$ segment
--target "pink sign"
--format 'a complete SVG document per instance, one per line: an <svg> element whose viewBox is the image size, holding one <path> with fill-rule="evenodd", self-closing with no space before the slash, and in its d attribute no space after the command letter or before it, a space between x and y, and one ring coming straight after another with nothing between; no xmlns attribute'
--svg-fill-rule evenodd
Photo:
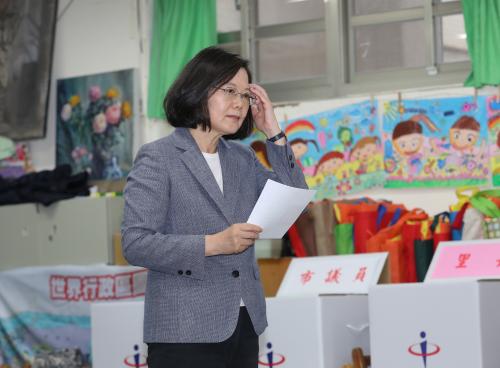
<svg viewBox="0 0 500 368"><path fill-rule="evenodd" d="M440 279L468 277L479 278L488 278L486 277L500 278L500 239L496 242L480 243L475 244L463 242L448 245L443 244L436 255L437 259L433 260L433 267L430 279Z"/></svg>

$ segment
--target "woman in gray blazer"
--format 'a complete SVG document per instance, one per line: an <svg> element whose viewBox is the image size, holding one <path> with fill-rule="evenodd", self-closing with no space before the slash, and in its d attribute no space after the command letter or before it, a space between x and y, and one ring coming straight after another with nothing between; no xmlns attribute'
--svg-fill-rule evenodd
<svg viewBox="0 0 500 368"><path fill-rule="evenodd" d="M308 188L284 134L280 129L269 97L263 88L252 83L247 60L218 48L211 47L201 51L187 64L166 95L164 105L167 119L176 129L171 135L140 147L124 191L125 207L122 231L124 255L131 264L148 268L148 275L145 299L144 340L148 345L148 367L244 368L258 366L258 336L266 327L265 303L253 246L261 231L260 227L246 222L267 180L272 179L291 186ZM254 126L268 137L266 144L268 158L273 170L269 171L262 166L251 149L233 140L248 137Z"/></svg>

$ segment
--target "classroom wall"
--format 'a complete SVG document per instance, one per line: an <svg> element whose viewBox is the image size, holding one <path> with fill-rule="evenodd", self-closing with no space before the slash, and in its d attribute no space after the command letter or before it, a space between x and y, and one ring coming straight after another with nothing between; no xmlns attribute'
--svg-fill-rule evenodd
<svg viewBox="0 0 500 368"><path fill-rule="evenodd" d="M48 119L45 139L30 140L29 143L33 157L33 162L37 170L48 169L53 169L55 165L56 83L58 79L132 68L140 68L144 62L140 50L141 34L139 30L137 0L59 0L53 60L51 88L50 89ZM133 132L138 138L137 145L142 139L144 129L139 129L142 124L137 124L138 130ZM149 0L140 0L143 6L149 4ZM143 76L138 74L138 84ZM142 120L140 113L138 120Z"/></svg>
<svg viewBox="0 0 500 368"><path fill-rule="evenodd" d="M148 69L149 39L151 28L150 14L153 0L76 0L59 0L59 19L57 24L50 101L49 119L46 139L30 141L34 163L37 169L52 169L55 165L55 91L57 79L130 68L138 68L138 82L140 98L136 107L136 126L134 147L135 151L142 144L167 135L173 130L164 122L145 119L142 106L146 106ZM455 200L454 189L373 189L361 194L377 198L383 198L403 203L410 207L420 207L432 214L445 210ZM275 108L278 120L283 121L286 113L289 120L366 99L371 97L366 95L348 98L301 103ZM403 98L473 95L473 89L455 86L425 90L403 91ZM397 91L378 95L374 96L380 100L397 98ZM480 93L497 93L494 89L486 89Z"/></svg>

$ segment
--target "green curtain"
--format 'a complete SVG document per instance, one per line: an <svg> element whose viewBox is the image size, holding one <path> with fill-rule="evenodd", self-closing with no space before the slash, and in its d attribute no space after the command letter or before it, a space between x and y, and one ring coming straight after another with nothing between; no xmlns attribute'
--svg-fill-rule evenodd
<svg viewBox="0 0 500 368"><path fill-rule="evenodd" d="M164 119L163 100L166 92L184 66L197 52L206 47L217 43L216 12L216 0L154 0L153 31L151 49L148 88L148 117Z"/></svg>
<svg viewBox="0 0 500 368"><path fill-rule="evenodd" d="M472 70L464 85L479 88L485 85L500 85L500 0L461 0L464 17L468 48L472 66Z"/></svg>

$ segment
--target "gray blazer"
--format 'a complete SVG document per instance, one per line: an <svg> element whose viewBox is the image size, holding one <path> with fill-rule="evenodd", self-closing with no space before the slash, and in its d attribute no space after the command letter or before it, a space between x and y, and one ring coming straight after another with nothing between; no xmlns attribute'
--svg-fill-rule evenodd
<svg viewBox="0 0 500 368"><path fill-rule="evenodd" d="M261 334L267 325L264 298L253 246L239 254L229 255L205 256L205 235L222 231L232 224L246 222L268 178L296 187L307 188L301 169L296 164L290 145L282 146L267 142L268 157L274 172L267 171L258 161L252 149L235 142L221 139L218 146L223 178L223 194L220 190L210 169L188 129L178 128L170 135L141 147L128 177L124 193L125 205L122 233L124 256L131 264L148 268L148 274L145 298L144 342L220 342L230 337L236 326L239 312L240 298L244 301L257 334Z"/></svg>

